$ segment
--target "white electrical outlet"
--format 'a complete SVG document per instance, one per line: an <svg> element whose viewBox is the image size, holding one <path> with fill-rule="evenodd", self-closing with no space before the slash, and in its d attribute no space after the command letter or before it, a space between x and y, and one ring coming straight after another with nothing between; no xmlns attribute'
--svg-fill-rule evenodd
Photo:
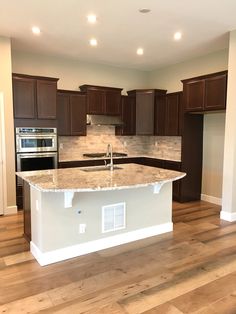
<svg viewBox="0 0 236 314"><path fill-rule="evenodd" d="M59 146L60 149L63 149L63 145L64 147L63 143L60 143Z"/></svg>
<svg viewBox="0 0 236 314"><path fill-rule="evenodd" d="M155 147L159 146L158 145L158 142L156 140L155 142Z"/></svg>
<svg viewBox="0 0 236 314"><path fill-rule="evenodd" d="M85 233L86 231L86 224L79 224L79 233Z"/></svg>
<svg viewBox="0 0 236 314"><path fill-rule="evenodd" d="M128 146L127 145L127 142L125 140L123 143L124 147Z"/></svg>

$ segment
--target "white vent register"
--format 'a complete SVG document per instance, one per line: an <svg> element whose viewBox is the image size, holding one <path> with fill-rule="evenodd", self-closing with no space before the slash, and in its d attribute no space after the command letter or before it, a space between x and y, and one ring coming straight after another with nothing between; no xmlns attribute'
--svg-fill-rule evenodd
<svg viewBox="0 0 236 314"><path fill-rule="evenodd" d="M120 203L108 205L102 207L102 233L103 233L124 229L126 226L126 218L125 220L126 212L126 205L123 201L123 203Z"/></svg>

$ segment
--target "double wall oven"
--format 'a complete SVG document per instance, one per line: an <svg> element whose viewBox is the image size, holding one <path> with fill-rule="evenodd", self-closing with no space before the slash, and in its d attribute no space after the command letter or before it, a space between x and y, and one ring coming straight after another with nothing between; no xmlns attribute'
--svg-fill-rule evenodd
<svg viewBox="0 0 236 314"><path fill-rule="evenodd" d="M16 165L17 171L22 171L41 170L48 169L57 168L58 155L57 150L57 128L28 128L20 127L16 129ZM22 181L19 179L17 179L17 185L21 185Z"/></svg>

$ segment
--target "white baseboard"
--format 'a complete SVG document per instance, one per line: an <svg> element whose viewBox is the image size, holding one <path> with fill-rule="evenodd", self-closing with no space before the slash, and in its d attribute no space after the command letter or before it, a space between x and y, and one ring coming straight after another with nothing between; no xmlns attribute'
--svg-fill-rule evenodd
<svg viewBox="0 0 236 314"><path fill-rule="evenodd" d="M236 221L236 215L235 211L234 213L223 211L221 211L220 214L220 218L223 220L227 221L232 222Z"/></svg>
<svg viewBox="0 0 236 314"><path fill-rule="evenodd" d="M7 206L5 210L4 211L4 215L9 215L18 213L17 212L17 206Z"/></svg>
<svg viewBox="0 0 236 314"><path fill-rule="evenodd" d="M204 194L201 194L201 200L212 203L218 205L222 205L222 200L223 199L219 198L212 196Z"/></svg>
<svg viewBox="0 0 236 314"><path fill-rule="evenodd" d="M43 266L68 259L105 249L123 244L146 238L164 233L173 231L173 223L164 223L166 224L157 225L145 228L108 237L76 245L43 253L31 240L30 247L31 252L41 266Z"/></svg>

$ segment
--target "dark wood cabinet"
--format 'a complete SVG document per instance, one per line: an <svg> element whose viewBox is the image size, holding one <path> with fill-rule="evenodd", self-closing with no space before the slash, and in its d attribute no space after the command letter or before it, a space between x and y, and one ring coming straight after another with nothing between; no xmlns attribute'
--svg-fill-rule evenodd
<svg viewBox="0 0 236 314"><path fill-rule="evenodd" d="M181 196L181 191L182 193L181 186L181 181L183 180L176 180L178 181L173 181L173 200L178 201L180 200ZM176 171L181 171L181 162L172 161L168 160L165 160L163 164L163 168Z"/></svg>
<svg viewBox="0 0 236 314"><path fill-rule="evenodd" d="M187 112L200 112L216 110L225 110L226 106L227 81L227 71L223 71L203 76L182 80L183 84L183 94L184 110Z"/></svg>
<svg viewBox="0 0 236 314"><path fill-rule="evenodd" d="M18 77L14 77L13 75L13 93L14 113L14 117L17 118L22 118L31 119L35 118L36 114L36 110L35 85L35 80L28 78Z"/></svg>
<svg viewBox="0 0 236 314"><path fill-rule="evenodd" d="M113 115L120 115L121 113L121 93L122 89L120 88L107 87L90 85L83 85L79 87L81 91L86 93L87 97L87 113L90 114Z"/></svg>
<svg viewBox="0 0 236 314"><path fill-rule="evenodd" d="M135 90L129 91L127 92L129 96L134 98L135 100L136 116L136 134L139 135L153 135L154 133L154 113L155 99L160 95L164 95L166 94L166 90L153 89L141 89L139 90Z"/></svg>
<svg viewBox="0 0 236 314"><path fill-rule="evenodd" d="M207 78L205 81L205 104L204 109L207 110L221 110L226 108L226 103L227 83L227 74L222 74L216 76Z"/></svg>
<svg viewBox="0 0 236 314"><path fill-rule="evenodd" d="M181 180L180 187L181 189L179 201L181 202L192 201L201 199L202 168L203 137L203 114L193 114L185 113L183 119L182 143L181 146L181 171L186 172L187 175Z"/></svg>
<svg viewBox="0 0 236 314"><path fill-rule="evenodd" d="M37 107L37 118L40 119L56 119L56 99L57 87L57 83L56 81L42 80L37 79L36 81Z"/></svg>
<svg viewBox="0 0 236 314"><path fill-rule="evenodd" d="M175 92L177 93L172 93L156 97L155 104L154 134L161 136L176 136L181 135L182 117L182 92Z"/></svg>
<svg viewBox="0 0 236 314"><path fill-rule="evenodd" d="M25 239L29 242L31 241L31 208L30 189L30 184L25 181L23 181L23 207L24 225L24 235Z"/></svg>
<svg viewBox="0 0 236 314"><path fill-rule="evenodd" d="M105 102L106 106L106 107L105 111L107 115L120 115L121 113L121 91L107 90L105 94L106 98Z"/></svg>
<svg viewBox="0 0 236 314"><path fill-rule="evenodd" d="M46 120L56 120L56 98L57 84L58 78L52 78L33 76L13 73L13 94L14 116L15 119L25 119L22 123L26 126L34 126L36 123L27 122L27 119L35 120L39 119Z"/></svg>
<svg viewBox="0 0 236 314"><path fill-rule="evenodd" d="M121 99L121 116L123 123L123 125L121 126L117 126L116 129L116 135L135 135L136 123L136 109L135 98L130 96L122 96Z"/></svg>
<svg viewBox="0 0 236 314"><path fill-rule="evenodd" d="M179 135L179 129L180 109L180 104L179 93L171 93L173 94L168 94L166 98L167 102L166 105L166 117L165 119L166 123L166 127L165 134L168 136L175 136Z"/></svg>
<svg viewBox="0 0 236 314"><path fill-rule="evenodd" d="M58 130L58 135L65 136L79 136L86 135L86 95L83 93L74 91L58 90L57 99L57 108Z"/></svg>
<svg viewBox="0 0 236 314"><path fill-rule="evenodd" d="M156 99L155 103L154 118L154 134L157 135L161 136L165 136L166 124L165 118L166 116L166 96L164 95L162 96L158 96Z"/></svg>

